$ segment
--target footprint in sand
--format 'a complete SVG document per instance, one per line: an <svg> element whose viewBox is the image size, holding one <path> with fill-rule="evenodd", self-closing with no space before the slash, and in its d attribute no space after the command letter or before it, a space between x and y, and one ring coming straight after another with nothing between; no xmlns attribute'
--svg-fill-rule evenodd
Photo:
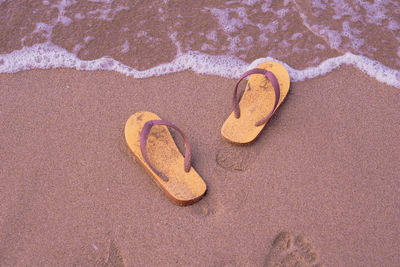
<svg viewBox="0 0 400 267"><path fill-rule="evenodd" d="M191 207L192 210L195 215L205 216L204 217L215 215L214 214L216 213L215 206L215 205L210 204L210 201L205 199L203 199ZM215 204L214 202L213 204Z"/></svg>
<svg viewBox="0 0 400 267"><path fill-rule="evenodd" d="M304 236L300 235L296 237L289 232L280 232L273 242L272 247L267 257L265 266L270 267L274 266L285 267L300 267L304 266L321 267L324 265L319 262L319 256L315 249L312 245Z"/></svg>
<svg viewBox="0 0 400 267"><path fill-rule="evenodd" d="M109 240L108 251L103 244L98 246L94 244L90 246L89 245L85 245L81 247L81 255L71 264L75 267L82 266L86 266L109 267L124 267L126 266L120 250L113 239Z"/></svg>
<svg viewBox="0 0 400 267"><path fill-rule="evenodd" d="M124 259L123 258L119 249L113 240L111 240L110 243L109 249L109 253L107 261L105 266L110 267L125 267Z"/></svg>
<svg viewBox="0 0 400 267"><path fill-rule="evenodd" d="M220 149L217 150L216 156L216 160L217 164L226 170L235 171L244 171L248 169L251 162L254 158L253 159L254 154L250 152L249 147L243 146L234 146L227 144L222 144Z"/></svg>

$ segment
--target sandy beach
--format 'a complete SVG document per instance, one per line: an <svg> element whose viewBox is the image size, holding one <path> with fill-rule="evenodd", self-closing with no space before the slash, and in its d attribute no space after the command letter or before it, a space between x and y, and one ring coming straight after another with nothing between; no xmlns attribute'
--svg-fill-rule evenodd
<svg viewBox="0 0 400 267"><path fill-rule="evenodd" d="M221 137L220 130L222 124L231 111L231 95L235 80L184 72L145 79L136 79L112 72L88 72L62 69L29 71L12 74L0 74L1 169L0 178L0 266L267 266L277 263L331 266L398 266L400 241L399 179L400 139L400 97L398 89L384 85L351 67L342 67L327 75L303 82L292 83L288 97L258 139L252 145L238 146L228 143ZM181 207L171 203L151 178L134 159L126 145L123 132L124 124L131 114L144 110L151 111L180 127L188 138L193 150L193 165L209 187L206 196L193 206Z"/></svg>

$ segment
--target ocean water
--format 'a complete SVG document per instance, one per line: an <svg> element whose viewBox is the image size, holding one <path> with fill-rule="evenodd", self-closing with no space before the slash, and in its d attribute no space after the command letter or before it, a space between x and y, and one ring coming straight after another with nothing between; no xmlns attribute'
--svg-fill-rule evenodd
<svg viewBox="0 0 400 267"><path fill-rule="evenodd" d="M400 0L317 0L313 1L305 0L186 1L70 0L0 0L0 73L12 73L28 69L73 68L80 70L109 70L140 78L161 75L190 69L194 72L236 78L246 70L266 60L276 60L288 67L292 82L313 78L325 74L342 65L353 65L381 82L400 88Z"/></svg>

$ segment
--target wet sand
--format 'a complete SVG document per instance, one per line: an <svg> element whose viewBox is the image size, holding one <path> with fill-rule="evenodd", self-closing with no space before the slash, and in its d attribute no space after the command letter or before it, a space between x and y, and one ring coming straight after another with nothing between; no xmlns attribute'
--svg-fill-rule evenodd
<svg viewBox="0 0 400 267"><path fill-rule="evenodd" d="M319 263L329 266L396 266L400 260L399 250L400 244L400 187L399 182L400 132L400 97L398 89L386 86L350 67L342 67L328 75L304 82L293 83L287 99L256 141L249 146L235 146L223 140L220 134L220 126L231 111L231 95L235 81L218 77L199 75L187 72L140 80L109 72L88 72L69 70L37 70L12 74L0 74L1 169L0 198L0 265L5 266L132 266L136 265L217 266L261 266L283 261L293 266L298 260L310 265ZM130 153L125 143L123 132L124 124L131 114L142 110L152 111L180 127L186 134L193 149L193 165L207 183L208 192L200 202L184 208L172 204Z"/></svg>

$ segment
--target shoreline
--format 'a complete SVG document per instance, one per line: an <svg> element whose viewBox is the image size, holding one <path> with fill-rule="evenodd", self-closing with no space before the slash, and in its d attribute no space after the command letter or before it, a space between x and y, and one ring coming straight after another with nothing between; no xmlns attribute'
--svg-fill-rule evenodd
<svg viewBox="0 0 400 267"><path fill-rule="evenodd" d="M177 73L184 71L192 71L198 74L217 76L224 78L239 78L242 73L251 68L255 68L259 64L266 61L275 61L280 63L287 68L291 76L291 80L295 82L308 80L323 76L338 68L350 65L382 83L399 88L400 88L400 71L389 67L380 62L361 55L356 55L350 52L325 59L317 66L310 66L303 69L297 69L282 61L271 57L264 57L258 58L249 63L237 58L230 56L221 56L211 55L199 52L194 52L179 54L171 61L154 66L144 70L135 69L109 57L102 57L95 60L81 60L75 55L62 48L50 43L43 43L11 52L10 54L0 54L0 74L7 74L17 73L21 71L40 70L69 69L81 71L113 71L130 77L142 79L162 76Z"/></svg>
<svg viewBox="0 0 400 267"><path fill-rule="evenodd" d="M398 165L400 142L397 137L400 127L398 89L381 83L352 67L343 66L323 76L292 84L287 98L254 144L246 146L235 146L224 141L219 133L222 123L231 111L231 95L235 81L230 79L197 74L187 71L152 78L138 79L107 71L79 71L67 69L36 70L0 75L1 122L4 130L0 134L2 167L0 197L0 263L6 265L105 265L113 263L159 265L219 265L262 266L267 263L284 260L292 252L305 262L312 256L314 262L331 266L378 265L395 266L400 260L398 253L400 228ZM123 137L123 127L130 115L141 110L149 110L174 123L186 134L193 149L193 166L207 183L208 192L202 200L188 208L173 205L130 154ZM292 251L282 250L279 244L289 239L293 241ZM301 249L301 244L309 248L308 253Z"/></svg>

